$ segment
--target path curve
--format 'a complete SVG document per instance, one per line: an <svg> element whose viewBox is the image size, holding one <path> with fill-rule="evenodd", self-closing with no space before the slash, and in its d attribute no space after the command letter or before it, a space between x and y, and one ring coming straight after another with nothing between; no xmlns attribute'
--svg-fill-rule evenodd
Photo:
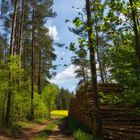
<svg viewBox="0 0 140 140"><path fill-rule="evenodd" d="M37 135L38 134L45 129L47 125L54 123L55 119L51 120L50 120L43 123L38 124L34 124L33 126L27 128L23 128L20 133L19 135L19 133L14 136L7 136L3 134L0 134L0 140L35 140L35 138ZM45 139L48 140L74 140L74 138L73 138L69 135L68 135L65 133L67 130L68 129L65 123L66 122L61 122L60 126L59 124L54 130L53 129L49 137Z"/></svg>
<svg viewBox="0 0 140 140"><path fill-rule="evenodd" d="M53 122L51 121L46 121L46 122L38 124L36 124L31 127L27 128L23 128L20 133L21 134L17 134L14 136L7 136L3 134L0 134L0 140L34 140L35 138L34 137L41 131L45 129L46 125L50 124Z"/></svg>
<svg viewBox="0 0 140 140"><path fill-rule="evenodd" d="M49 136L47 140L74 140L72 137L64 135L64 133L63 135L61 130L60 129L58 125L52 132L50 136Z"/></svg>

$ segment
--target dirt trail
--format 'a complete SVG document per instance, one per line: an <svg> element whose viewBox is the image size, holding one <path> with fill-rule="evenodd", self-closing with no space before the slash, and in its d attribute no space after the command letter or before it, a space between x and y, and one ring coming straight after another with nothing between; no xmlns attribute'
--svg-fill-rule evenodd
<svg viewBox="0 0 140 140"><path fill-rule="evenodd" d="M48 140L75 140L71 137L66 135L65 136L58 125L52 132L50 136L49 135Z"/></svg>
<svg viewBox="0 0 140 140"><path fill-rule="evenodd" d="M52 123L52 121L47 121L49 122L46 122L39 124L32 126L34 127L28 128L24 128L22 131L22 137L20 137L20 140L32 140L36 139L34 138L37 134L43 130L44 130L47 125Z"/></svg>
<svg viewBox="0 0 140 140"><path fill-rule="evenodd" d="M27 128L23 128L20 133L17 134L12 136L8 136L4 134L0 134L0 140L34 140L34 138L40 131L44 130L47 125L52 123L54 121L48 121L43 123L37 124L35 124L31 127Z"/></svg>
<svg viewBox="0 0 140 140"><path fill-rule="evenodd" d="M45 129L45 127L49 124L53 123L55 120L56 119L52 120L42 123L38 124L34 124L33 126L27 128L23 128L20 133L19 133L14 136L13 134L13 136L9 136L2 134L0 134L0 140L35 140L35 136ZM65 126L63 125L66 125L62 123L62 124L59 125L61 126L58 126L53 130L48 138L45 139L48 140L73 140L73 138L72 138L66 134L65 133L66 129L64 128ZM62 129L63 128L65 129Z"/></svg>

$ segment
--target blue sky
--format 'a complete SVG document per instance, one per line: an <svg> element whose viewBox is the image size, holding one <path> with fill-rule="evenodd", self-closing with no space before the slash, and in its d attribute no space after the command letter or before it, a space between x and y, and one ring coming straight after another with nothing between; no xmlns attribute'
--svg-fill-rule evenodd
<svg viewBox="0 0 140 140"><path fill-rule="evenodd" d="M50 33L53 37L55 41L61 43L65 43L67 47L70 43L71 42L77 42L77 36L72 33L68 30L68 27L72 27L72 23L70 21L69 23L65 23L66 19L68 19L71 21L78 15L79 10L75 9L78 7L78 8L83 6L82 0L54 0L54 9L57 13L57 17L56 17L53 19L48 20L46 26L48 26L50 30ZM51 81L59 85L59 87L62 87L67 88L72 91L74 91L77 85L78 81L79 80L75 78L74 70L75 68L76 67L71 64L71 56L73 56L72 52L69 51L64 48L61 48L55 47L57 56L58 56L56 61L53 63L62 65L66 64L68 65L67 67L61 66L58 67L56 71L57 73L57 74ZM64 59L62 60L61 61L61 56ZM72 7L74 6L75 8Z"/></svg>

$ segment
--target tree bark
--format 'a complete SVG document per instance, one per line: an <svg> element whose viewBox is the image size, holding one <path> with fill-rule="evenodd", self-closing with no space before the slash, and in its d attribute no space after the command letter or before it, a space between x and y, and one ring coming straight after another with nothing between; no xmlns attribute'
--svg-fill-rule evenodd
<svg viewBox="0 0 140 140"><path fill-rule="evenodd" d="M23 31L23 24L24 20L23 22L24 18L24 15L25 11L24 6L25 8L25 0L22 0L22 12L20 22L20 30L19 39L19 43L18 41L19 45L18 43L19 54L18 54L21 61L21 51L22 45Z"/></svg>
<svg viewBox="0 0 140 140"><path fill-rule="evenodd" d="M83 76L84 84L86 83L86 77L85 70L84 66L80 66L82 67L82 72Z"/></svg>
<svg viewBox="0 0 140 140"><path fill-rule="evenodd" d="M15 38L14 40L15 34L16 20L17 15L18 1L19 0L16 0L15 3L14 11L12 23L11 39L10 42L10 56L13 56L14 54L14 44ZM7 100L7 105L5 119L5 123L8 125L12 124L11 123L11 106L12 92L10 88L8 93ZM10 70L9 77L9 89L11 86L11 84L13 80L11 71Z"/></svg>
<svg viewBox="0 0 140 140"><path fill-rule="evenodd" d="M38 73L39 71L38 80L38 92L40 96L42 92L41 87L41 50L39 48L39 68Z"/></svg>
<svg viewBox="0 0 140 140"><path fill-rule="evenodd" d="M89 29L88 30L89 47L90 54L90 58L91 74L91 80L93 95L94 99L95 121L95 126L93 126L95 129L93 133L95 134L95 136L98 140L102 140L103 139L102 124L100 109L99 100L98 94L97 79L96 65L95 56L95 49L93 45L94 44L92 36L93 31L92 24L91 12L90 5L90 0L86 0L86 4L87 20L87 24Z"/></svg>
<svg viewBox="0 0 140 140"><path fill-rule="evenodd" d="M103 71L103 68L101 62L99 51L99 37L97 31L96 32L96 42L97 52L97 56L99 65L99 69L102 83L106 83L105 82Z"/></svg>
<svg viewBox="0 0 140 140"><path fill-rule="evenodd" d="M5 40L5 44L4 57L4 61L7 66L6 62L7 64L6 60L7 62L7 31L6 29Z"/></svg>
<svg viewBox="0 0 140 140"><path fill-rule="evenodd" d="M35 40L35 29L34 25L35 19L34 20L35 8L35 1L34 0L32 1L33 3L32 18L32 58L31 62L32 60L31 64L32 68L31 69L31 117L30 115L32 121L34 118L34 102L33 104L34 98L34 54Z"/></svg>
<svg viewBox="0 0 140 140"><path fill-rule="evenodd" d="M51 100L49 96L48 105L48 117L51 118L51 113L50 115L51 109Z"/></svg>
<svg viewBox="0 0 140 140"><path fill-rule="evenodd" d="M22 59L21 56L22 58L21 53L22 46L23 32L23 24L24 20L25 8L24 10L25 6L25 0L22 0L22 5L21 3L22 6L21 17L19 17L20 20L19 25L19 29L18 33L19 31L18 40L18 46L17 47L18 51L18 55L19 67L18 65L19 69L19 73L22 66L22 62L21 64ZM19 74L18 83L19 85L20 83L20 79L21 81L20 76Z"/></svg>
<svg viewBox="0 0 140 140"><path fill-rule="evenodd" d="M140 42L139 37L140 37L138 29L138 26L136 18L136 13L133 7L134 3L133 5L133 0L129 0L129 1L131 8L131 12L133 24L133 29L135 36L135 40L136 46L135 47L138 59L139 59L139 63L140 61Z"/></svg>
<svg viewBox="0 0 140 140"><path fill-rule="evenodd" d="M98 22L95 18L95 26L96 40L96 45L97 53L97 57L99 65L99 70L102 83L105 83L105 80L103 71L103 67L101 61L99 49L99 35L97 30ZM97 10L100 10L98 8L97 8ZM95 13L96 15L96 12ZM97 11L97 12L98 12L98 11Z"/></svg>

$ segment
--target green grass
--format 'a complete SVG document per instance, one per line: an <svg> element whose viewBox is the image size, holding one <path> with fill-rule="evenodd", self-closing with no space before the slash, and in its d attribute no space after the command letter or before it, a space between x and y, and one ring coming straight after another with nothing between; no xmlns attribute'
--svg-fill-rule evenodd
<svg viewBox="0 0 140 140"><path fill-rule="evenodd" d="M51 124L50 124L42 131L38 134L36 135L35 140L44 140L52 133L53 129L55 129L56 126L57 128L57 123L55 122Z"/></svg>
<svg viewBox="0 0 140 140"><path fill-rule="evenodd" d="M17 125L23 128L29 128L34 126L32 125L36 124L34 122L26 121L21 121L23 122L19 122Z"/></svg>
<svg viewBox="0 0 140 140"><path fill-rule="evenodd" d="M35 126L37 124L44 123L42 122L48 121L52 121L52 124L47 125L45 129L38 134L36 135L35 140L43 140L47 138L51 133L55 127L57 127L61 120L63 118L68 116L68 111L66 110L53 110L51 113L51 117L56 119L54 122L52 119L46 118L40 118L36 119L33 121L24 121L18 122L15 126L7 127L9 128L5 127L0 127L0 130L6 134L11 135L16 135L16 133L19 133L22 129L23 128L31 128Z"/></svg>
<svg viewBox="0 0 140 140"><path fill-rule="evenodd" d="M66 110L55 110L51 111L51 117L54 118L52 117L57 118L55 121L51 121L54 123L49 124L45 129L38 134L36 135L35 140L44 140L48 138L48 137L52 132L58 125L63 117L69 116L68 115L68 111Z"/></svg>
<svg viewBox="0 0 140 140"><path fill-rule="evenodd" d="M90 134L89 134L86 132L80 129L76 130L73 134L74 138L78 140L93 140L93 136Z"/></svg>
<svg viewBox="0 0 140 140"><path fill-rule="evenodd" d="M50 121L52 119L46 118L37 118L39 119L35 119L34 122L35 123L42 123L46 121Z"/></svg>
<svg viewBox="0 0 140 140"><path fill-rule="evenodd" d="M68 126L70 131L72 134L74 138L74 139L79 140L93 140L94 139L92 134L90 133L89 133L88 129L83 126L79 123L73 119L69 118L65 118L68 119L66 121L68 122Z"/></svg>
<svg viewBox="0 0 140 140"><path fill-rule="evenodd" d="M50 121L52 119L46 118L37 118L39 119L35 119L34 121L22 121L17 123L17 126L19 126L23 128L28 128L32 127L36 124L38 124L42 123L46 121Z"/></svg>

